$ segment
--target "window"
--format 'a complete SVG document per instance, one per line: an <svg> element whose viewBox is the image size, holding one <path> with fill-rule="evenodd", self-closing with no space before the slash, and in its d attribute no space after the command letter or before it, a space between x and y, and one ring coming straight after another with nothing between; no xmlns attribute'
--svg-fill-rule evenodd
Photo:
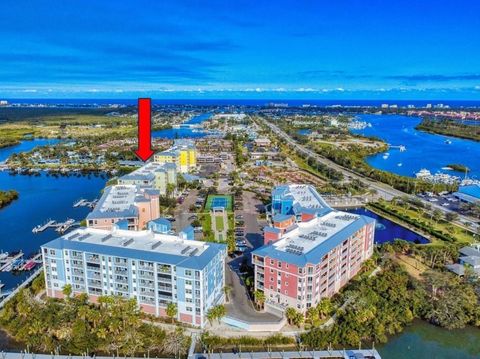
<svg viewBox="0 0 480 359"><path fill-rule="evenodd" d="M192 312L192 307L186 307L186 311L188 312Z"/></svg>
<svg viewBox="0 0 480 359"><path fill-rule="evenodd" d="M185 276L192 276L192 271L190 270L185 270Z"/></svg>
<svg viewBox="0 0 480 359"><path fill-rule="evenodd" d="M282 262L279 261L278 264L278 268L282 268Z"/></svg>

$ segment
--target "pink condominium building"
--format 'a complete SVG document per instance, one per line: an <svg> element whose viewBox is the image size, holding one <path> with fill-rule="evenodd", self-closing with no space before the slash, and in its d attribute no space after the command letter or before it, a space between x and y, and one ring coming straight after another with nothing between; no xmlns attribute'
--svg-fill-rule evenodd
<svg viewBox="0 0 480 359"><path fill-rule="evenodd" d="M336 293L360 270L362 263L372 255L373 251L375 220L369 217L338 211L330 208L314 188L308 185L285 185L275 187L272 193L272 203L270 211L273 226L266 227L264 233L265 245L252 252L252 261L255 271L255 289L264 292L266 299L265 306L268 311L277 312L292 307L302 312L315 305L324 297L330 297Z"/></svg>
<svg viewBox="0 0 480 359"><path fill-rule="evenodd" d="M87 227L109 230L114 226L120 229L129 230L141 230L145 228L147 223L152 220L160 217L159 206L159 190L150 188L143 188L137 185L115 185L106 187L102 196L92 212L86 217Z"/></svg>

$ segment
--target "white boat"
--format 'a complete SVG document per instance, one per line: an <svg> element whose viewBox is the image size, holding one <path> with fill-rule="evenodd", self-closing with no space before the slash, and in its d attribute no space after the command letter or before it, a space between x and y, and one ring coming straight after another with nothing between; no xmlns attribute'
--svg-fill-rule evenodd
<svg viewBox="0 0 480 359"><path fill-rule="evenodd" d="M388 159L390 154L387 152L381 157L386 160L387 159Z"/></svg>
<svg viewBox="0 0 480 359"><path fill-rule="evenodd" d="M445 140L445 144L450 144L453 142L451 140L447 139Z"/></svg>

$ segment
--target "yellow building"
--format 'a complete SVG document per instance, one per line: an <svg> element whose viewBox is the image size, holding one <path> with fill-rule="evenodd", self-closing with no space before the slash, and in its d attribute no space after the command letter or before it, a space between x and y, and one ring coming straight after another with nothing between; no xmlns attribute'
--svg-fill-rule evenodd
<svg viewBox="0 0 480 359"><path fill-rule="evenodd" d="M154 161L158 163L172 163L176 164L178 172L182 173L186 173L196 168L196 164L197 152L194 142L190 140L176 140L171 148L165 151L155 154Z"/></svg>

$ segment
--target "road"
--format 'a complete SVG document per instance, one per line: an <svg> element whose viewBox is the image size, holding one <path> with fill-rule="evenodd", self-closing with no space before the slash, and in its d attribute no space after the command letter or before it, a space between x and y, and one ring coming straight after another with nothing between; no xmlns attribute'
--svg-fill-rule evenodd
<svg viewBox="0 0 480 359"><path fill-rule="evenodd" d="M417 197L398 190L386 184L375 181L356 173L349 169L339 165L332 161L322 156L300 144L294 140L286 133L277 126L263 119L258 119L261 121L275 134L298 152L304 156L313 158L320 163L325 165L342 173L346 178L355 179L360 181L369 188L375 190L379 196L387 200L391 200L395 197L407 197L411 199L419 200L424 204L428 204L432 209L437 209L444 213L453 212L446 208L421 199ZM465 223L469 223L470 229L475 229L478 233L479 227L477 223L478 219L471 218L460 214L458 218L454 223L465 229Z"/></svg>
<svg viewBox="0 0 480 359"><path fill-rule="evenodd" d="M245 237L248 243L249 249L240 256L229 260L227 264L226 279L226 283L231 289L229 296L229 302L226 306L228 316L252 323L263 323L270 322L277 323L280 319L271 313L259 312L255 310L249 297L245 286L241 279L240 267L245 258L249 263L251 259L250 251L263 245L263 239L262 228L266 225L266 221L258 221L258 214L263 211L263 204L256 198L254 193L243 190L242 198L243 206L243 210L239 211L235 211L236 216L240 214L243 216Z"/></svg>

